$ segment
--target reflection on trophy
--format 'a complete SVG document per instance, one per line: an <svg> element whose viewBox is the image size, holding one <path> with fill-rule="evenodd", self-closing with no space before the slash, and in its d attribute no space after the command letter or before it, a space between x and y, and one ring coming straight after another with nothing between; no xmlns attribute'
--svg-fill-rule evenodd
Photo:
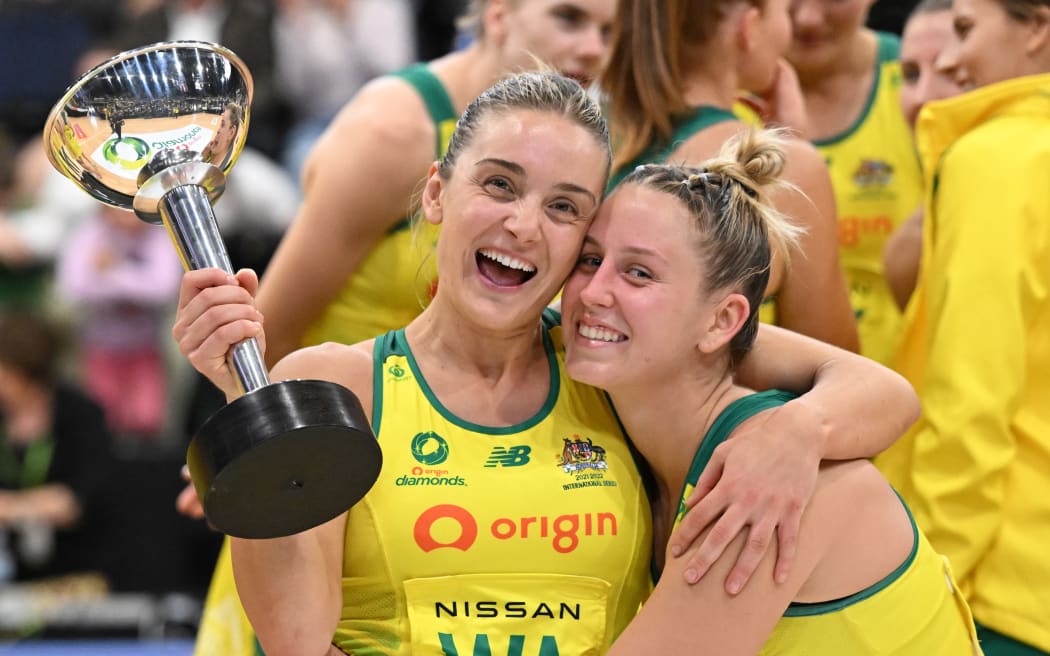
<svg viewBox="0 0 1050 656"><path fill-rule="evenodd" d="M211 205L224 191L226 176L242 149L247 131L253 80L242 62L231 50L203 42L165 42L125 52L97 66L77 81L54 107L45 126L44 139L52 165L97 200L135 213L144 221L165 226L187 270L214 267L233 272ZM192 440L186 458L209 521L218 529L236 537L261 538L289 535L316 526L347 510L369 490L380 472L381 453L357 398L347 389L331 382L304 380L270 383L257 342L253 339L236 344L227 359L244 394L211 417Z"/></svg>

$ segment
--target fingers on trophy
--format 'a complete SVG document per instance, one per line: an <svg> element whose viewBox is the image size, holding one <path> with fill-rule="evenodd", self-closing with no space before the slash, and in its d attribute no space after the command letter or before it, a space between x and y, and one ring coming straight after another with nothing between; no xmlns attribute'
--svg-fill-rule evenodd
<svg viewBox="0 0 1050 656"><path fill-rule="evenodd" d="M245 143L253 85L251 75L239 57L221 46L204 42L176 41L154 44L122 53L93 68L72 85L52 110L43 131L49 159L59 171L100 202L133 212L143 221L165 227L187 270L215 267L234 273L217 225L213 206L224 190L227 175ZM257 341L251 338L233 346L227 360L244 394L212 415L193 438L186 454L193 481L209 522L228 535L247 538L270 538L294 534L335 518L364 496L377 479L383 458L358 398L346 388L328 381L294 380L270 383Z"/></svg>

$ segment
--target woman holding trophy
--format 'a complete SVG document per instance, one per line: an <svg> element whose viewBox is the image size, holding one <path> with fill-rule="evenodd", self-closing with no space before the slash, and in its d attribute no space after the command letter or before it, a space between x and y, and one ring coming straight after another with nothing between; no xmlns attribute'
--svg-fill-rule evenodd
<svg viewBox="0 0 1050 656"><path fill-rule="evenodd" d="M429 307L405 328L355 345L327 344L295 351L274 366L274 378L324 378L344 385L358 393L384 450L385 466L376 485L349 513L291 537L261 540L232 539L234 570L245 608L267 654L458 653L472 648L516 653L602 653L625 626L648 591L651 523L644 483L612 408L601 393L565 377L559 317L546 309L575 265L583 238L603 196L611 160L606 126L597 107L578 84L553 73L519 75L493 86L470 105L459 122L444 158L432 165L421 198L427 223L443 227L434 258L442 280ZM862 457L881 450L914 417L914 400L898 378L869 361L777 329L762 328L757 349L764 359L743 361L739 375L758 388L778 387L810 392L743 427L698 488L706 493L673 540L679 553L706 563L746 526L749 542L737 565L752 570L778 533L778 580L790 569L798 523L822 458ZM225 362L230 346L248 337L262 337L262 316L253 304L254 276L207 269L186 274L175 331L182 353L232 399L240 394ZM700 529L720 516L702 554L687 545ZM846 423L856 428L847 444L825 439ZM692 582L700 571L695 567L683 575Z"/></svg>

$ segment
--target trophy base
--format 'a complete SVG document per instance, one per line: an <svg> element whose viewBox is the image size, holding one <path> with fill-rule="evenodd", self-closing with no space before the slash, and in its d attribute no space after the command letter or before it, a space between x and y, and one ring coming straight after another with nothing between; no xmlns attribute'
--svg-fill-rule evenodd
<svg viewBox="0 0 1050 656"><path fill-rule="evenodd" d="M382 460L381 451L359 402L349 390L334 383L312 380L291 380L262 386L231 402L207 420L189 446L187 458L194 484L209 522L219 531L240 538L273 538L291 535L325 523L347 510L367 493L378 477Z"/></svg>

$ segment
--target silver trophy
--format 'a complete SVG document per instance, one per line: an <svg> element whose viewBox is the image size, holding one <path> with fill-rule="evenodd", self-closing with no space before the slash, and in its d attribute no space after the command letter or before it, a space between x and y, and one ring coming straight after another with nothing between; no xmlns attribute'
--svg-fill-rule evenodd
<svg viewBox="0 0 1050 656"><path fill-rule="evenodd" d="M44 130L45 148L54 167L102 203L135 212L142 221L165 226L187 270L214 267L234 272L218 229L212 205L224 191L226 177L245 143L253 84L245 64L232 51L211 43L181 41L160 43L124 52L95 67L70 87L51 112ZM270 383L258 343L253 339L236 344L227 360L245 394L210 417L191 441L186 458L208 520L219 530L236 537L267 538L293 534L330 520L356 503L373 486L381 466L381 453L357 397L344 387L327 381L299 380Z"/></svg>

